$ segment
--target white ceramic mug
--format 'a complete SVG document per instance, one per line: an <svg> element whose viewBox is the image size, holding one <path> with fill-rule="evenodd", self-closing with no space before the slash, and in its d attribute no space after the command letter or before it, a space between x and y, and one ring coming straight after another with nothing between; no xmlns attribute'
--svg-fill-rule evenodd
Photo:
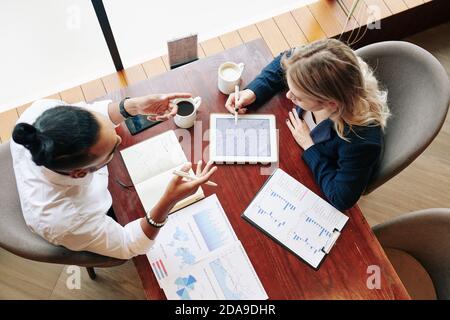
<svg viewBox="0 0 450 320"><path fill-rule="evenodd" d="M173 100L172 102L178 105L180 102L185 101L190 102L193 106L193 111L189 114L185 115L181 115L177 113L180 112L180 106L178 106L178 111L174 118L174 122L178 127L187 129L193 126L196 118L198 108L200 107L201 101L201 97L196 96L198 97L192 98L181 98Z"/></svg>
<svg viewBox="0 0 450 320"><path fill-rule="evenodd" d="M246 64L242 63L226 62L220 65L218 69L218 88L222 93L227 94L234 92L235 86L240 84L241 77Z"/></svg>

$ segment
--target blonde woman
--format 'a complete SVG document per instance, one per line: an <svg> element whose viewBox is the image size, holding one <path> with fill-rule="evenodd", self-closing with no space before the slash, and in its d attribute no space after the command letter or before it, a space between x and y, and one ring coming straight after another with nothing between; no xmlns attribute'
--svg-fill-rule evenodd
<svg viewBox="0 0 450 320"><path fill-rule="evenodd" d="M287 88L286 96L296 105L289 114L286 124L295 140L304 151L302 157L311 170L316 181L329 202L339 210L349 209L356 203L366 187L380 159L383 141L383 133L389 113L386 101L387 94L379 89L377 81L366 63L355 55L354 51L342 42L334 39L326 39L296 48L278 56L240 93L239 100L235 102L235 95L231 94L226 103L226 107L231 114L237 109L240 114L245 113L248 107L260 105L268 100L276 93Z"/></svg>

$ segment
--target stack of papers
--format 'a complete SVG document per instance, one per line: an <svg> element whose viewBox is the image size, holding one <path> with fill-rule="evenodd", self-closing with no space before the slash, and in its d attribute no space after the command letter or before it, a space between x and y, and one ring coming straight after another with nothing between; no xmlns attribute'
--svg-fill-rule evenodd
<svg viewBox="0 0 450 320"><path fill-rule="evenodd" d="M187 300L200 300L204 299L231 300L266 299L268 297L242 245L236 236L216 195L212 195L169 216L169 220L159 233L152 248L147 255L151 266L160 286L164 291L168 299Z"/></svg>

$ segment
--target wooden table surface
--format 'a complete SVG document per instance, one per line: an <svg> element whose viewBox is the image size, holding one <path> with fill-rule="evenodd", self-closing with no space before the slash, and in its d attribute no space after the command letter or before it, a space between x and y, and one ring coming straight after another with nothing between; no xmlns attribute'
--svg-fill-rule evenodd
<svg viewBox="0 0 450 320"><path fill-rule="evenodd" d="M345 212L350 218L335 246L317 271L312 268L242 219L241 215L268 177L261 174L262 165L220 165L213 180L220 184L218 188L203 186L206 196L216 193L239 239L243 245L270 299L409 299L409 296L357 205ZM225 112L224 105L226 97L217 90L217 68L224 61L244 62L246 66L243 77L243 85L247 84L273 59L270 51L262 40L256 40L176 69L151 79L109 94L103 98L118 100L126 96L138 96L151 93L163 93L181 91L202 97L202 104L199 110L196 126L188 130L180 129L176 130L177 136L183 136L181 143L189 161L195 163L201 159L208 161L208 134L204 138L203 134L209 127L209 113L214 112ZM292 103L286 99L283 92L273 98L259 109L258 113L268 113L276 115L276 124L279 131L279 167L318 194L323 196L310 171L301 158L301 150L292 137L285 123L288 111L292 107ZM110 177L109 188L113 198L113 208L121 225L144 216L144 210L135 191L124 189L115 182L116 177L122 181L131 184L131 180L118 150L109 166ZM165 295L159 287L150 267L146 256L137 256L134 261L148 299L165 299ZM135 136L130 135L125 125L121 124L116 130L123 140L120 150L167 130L177 129L171 119ZM369 289L367 283L372 283L371 278L378 267L380 272L380 288ZM193 145L204 147L195 154Z"/></svg>

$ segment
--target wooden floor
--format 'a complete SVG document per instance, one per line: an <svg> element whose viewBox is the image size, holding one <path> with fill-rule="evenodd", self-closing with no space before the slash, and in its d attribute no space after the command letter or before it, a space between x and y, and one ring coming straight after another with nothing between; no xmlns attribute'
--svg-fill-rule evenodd
<svg viewBox="0 0 450 320"><path fill-rule="evenodd" d="M69 290L65 284L68 276L65 266L33 262L20 258L0 249L0 299L145 299L141 283L131 260L122 266L106 269L97 269L98 277L96 281L90 280L83 269L81 289ZM368 196L362 198L359 204L370 225L376 224L406 212L431 207L450 207L450 197L448 193L450 189L450 120L448 117L443 128L430 147L411 165L400 174ZM341 33L345 23L345 15L343 9L334 2L326 0L318 2L226 34L199 44L199 51L201 58L258 38L263 38L274 55L290 47L322 38L334 36ZM154 76L169 70L167 57L163 56L124 70L55 94L49 97L65 100L70 103L81 101L88 101L120 88ZM450 76L450 22L405 39L421 46L435 55L445 67ZM388 16L427 2L422 0L364 0L361 6L378 5L383 16ZM15 121L31 103L0 114L0 142L9 141ZM361 9L361 14L352 19L345 30L349 30L367 20ZM347 7L352 4L352 0L343 0Z"/></svg>

